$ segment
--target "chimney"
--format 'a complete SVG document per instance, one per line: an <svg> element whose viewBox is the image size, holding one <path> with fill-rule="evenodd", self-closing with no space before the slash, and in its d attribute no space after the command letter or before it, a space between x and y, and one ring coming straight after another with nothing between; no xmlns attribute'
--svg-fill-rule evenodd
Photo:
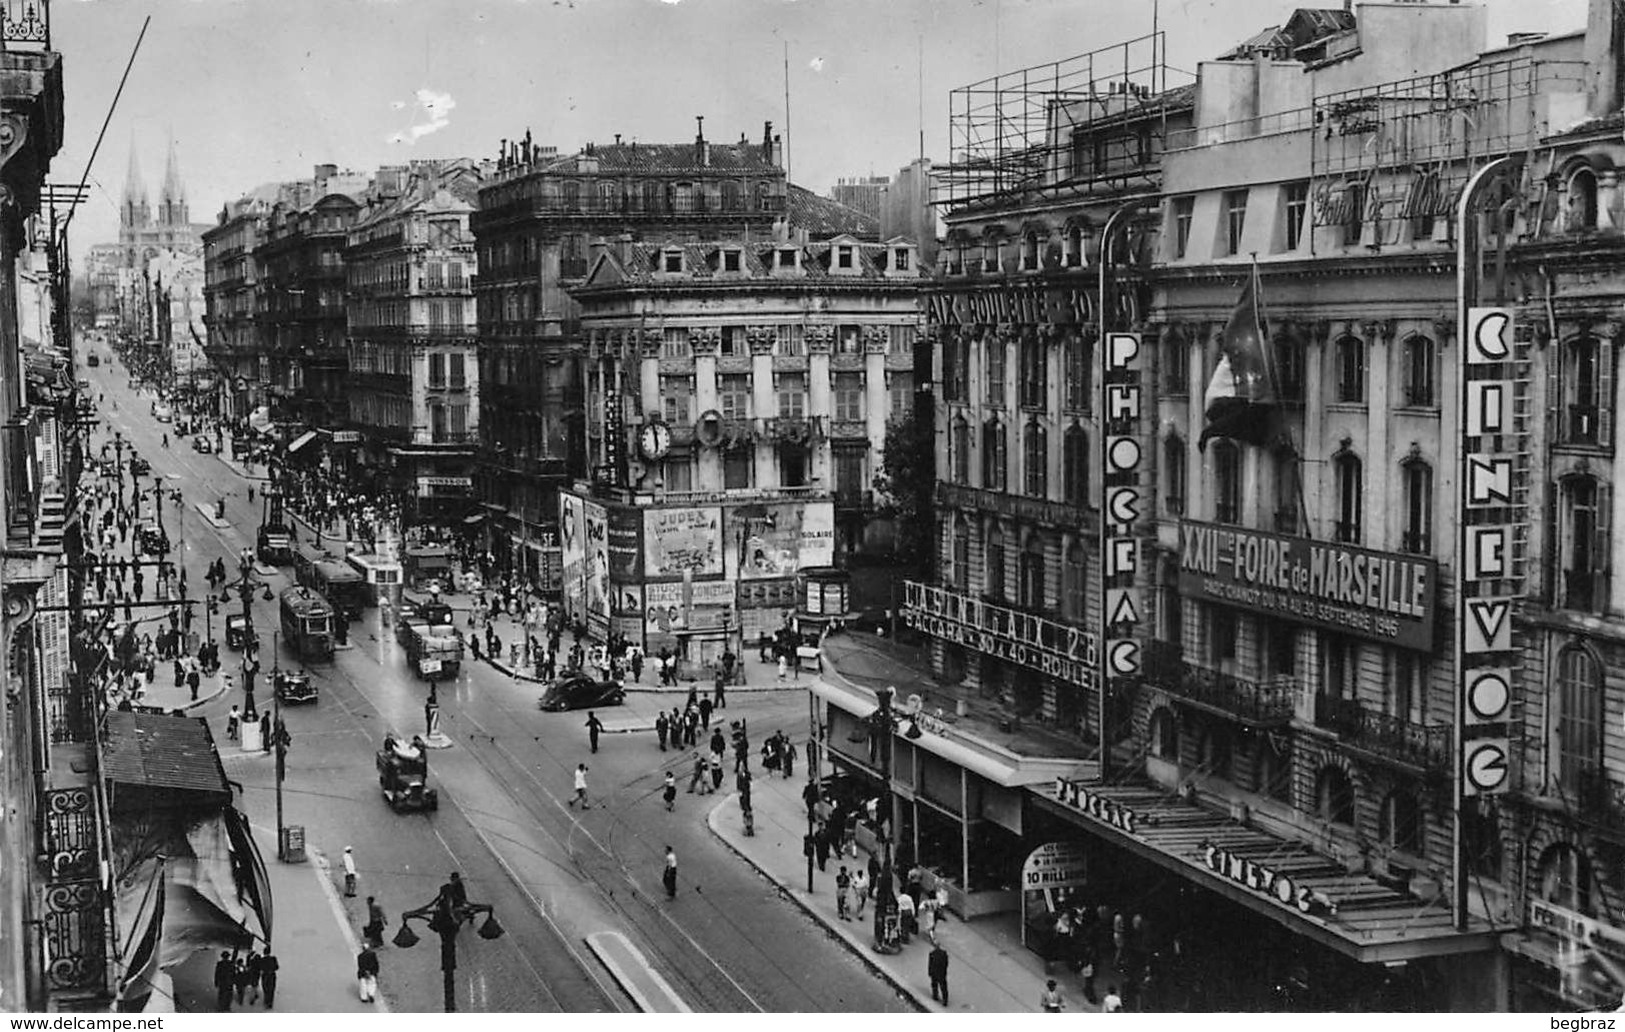
<svg viewBox="0 0 1625 1032"><path fill-rule="evenodd" d="M620 147L622 138L621 134L617 133L614 135L615 145Z"/></svg>
<svg viewBox="0 0 1625 1032"><path fill-rule="evenodd" d="M763 160L769 163L773 163L773 150L774 152L772 131L773 125L771 121L764 121L764 132L762 142L762 156Z"/></svg>
<svg viewBox="0 0 1625 1032"><path fill-rule="evenodd" d="M1587 115L1594 117L1604 116L1620 110L1622 78L1620 63L1625 54L1624 18L1615 0L1589 0L1587 23L1583 48L1586 72Z"/></svg>
<svg viewBox="0 0 1625 1032"><path fill-rule="evenodd" d="M623 265L629 262L634 239L633 235L629 232L622 232L615 239L615 251L616 255Z"/></svg>
<svg viewBox="0 0 1625 1032"><path fill-rule="evenodd" d="M703 134L703 115L696 115L697 133L695 141L695 161L701 167L709 167L709 145Z"/></svg>

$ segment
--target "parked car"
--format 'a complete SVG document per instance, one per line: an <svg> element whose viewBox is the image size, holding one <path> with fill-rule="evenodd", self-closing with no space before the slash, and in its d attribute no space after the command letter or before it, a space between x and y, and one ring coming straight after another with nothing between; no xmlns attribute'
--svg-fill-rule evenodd
<svg viewBox="0 0 1625 1032"><path fill-rule="evenodd" d="M192 437L192 447L194 451L203 454L211 454L214 450L214 445L210 438L202 434L198 434Z"/></svg>
<svg viewBox="0 0 1625 1032"><path fill-rule="evenodd" d="M168 403L155 401L152 405L151 413L158 422L163 423L169 423L173 417L173 411L171 407Z"/></svg>
<svg viewBox="0 0 1625 1032"><path fill-rule="evenodd" d="M138 477L150 475L151 471L151 467L149 462L140 456L132 454L129 460L129 466L132 477Z"/></svg>
<svg viewBox="0 0 1625 1032"><path fill-rule="evenodd" d="M166 535L160 526L155 523L147 523L140 528L138 539L141 550L148 555L163 556L169 549L169 542Z"/></svg>
<svg viewBox="0 0 1625 1032"><path fill-rule="evenodd" d="M625 689L619 681L601 681L579 674L572 674L555 680L543 693L538 701L539 709L551 711L564 711L622 704L625 699Z"/></svg>

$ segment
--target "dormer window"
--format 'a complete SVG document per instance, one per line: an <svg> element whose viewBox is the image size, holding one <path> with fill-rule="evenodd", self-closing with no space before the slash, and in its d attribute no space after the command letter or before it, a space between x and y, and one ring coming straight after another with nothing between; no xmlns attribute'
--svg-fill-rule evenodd
<svg viewBox="0 0 1625 1032"><path fill-rule="evenodd" d="M797 266L797 251L793 248L782 248L777 251L777 266L781 269L795 269Z"/></svg>
<svg viewBox="0 0 1625 1032"><path fill-rule="evenodd" d="M742 253L738 250L730 249L722 251L722 271L727 272L739 272L742 268Z"/></svg>
<svg viewBox="0 0 1625 1032"><path fill-rule="evenodd" d="M854 259L853 248L848 245L841 245L836 248L836 268L849 270L854 268Z"/></svg>
<svg viewBox="0 0 1625 1032"><path fill-rule="evenodd" d="M682 251L675 248L662 252L662 270L667 273L679 273L683 272Z"/></svg>
<svg viewBox="0 0 1625 1032"><path fill-rule="evenodd" d="M894 252L894 256L893 267L894 271L908 271L910 268L910 253L908 248L897 248Z"/></svg>

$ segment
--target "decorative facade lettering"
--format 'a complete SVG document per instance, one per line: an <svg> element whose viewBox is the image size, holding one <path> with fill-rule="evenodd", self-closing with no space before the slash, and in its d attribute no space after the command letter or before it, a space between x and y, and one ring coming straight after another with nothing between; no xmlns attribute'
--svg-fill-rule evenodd
<svg viewBox="0 0 1625 1032"><path fill-rule="evenodd" d="M1240 856L1210 842L1204 842L1199 848L1202 862L1209 870L1301 913L1323 916L1336 915L1337 905L1322 893L1307 886L1297 884L1289 875L1278 872L1264 865Z"/></svg>
<svg viewBox="0 0 1625 1032"><path fill-rule="evenodd" d="M1080 782L1059 777L1056 783L1055 800L1101 822L1131 835L1138 836L1137 824L1140 819L1136 811L1090 790Z"/></svg>

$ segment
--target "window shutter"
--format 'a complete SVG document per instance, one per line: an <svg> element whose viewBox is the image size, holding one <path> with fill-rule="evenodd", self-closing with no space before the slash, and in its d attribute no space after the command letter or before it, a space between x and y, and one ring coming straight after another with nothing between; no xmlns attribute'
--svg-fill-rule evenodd
<svg viewBox="0 0 1625 1032"><path fill-rule="evenodd" d="M1599 612L1606 612L1609 603L1611 560L1610 539L1611 517L1611 484L1598 482L1596 489L1596 507L1592 561L1592 571L1597 575L1598 583L1594 600L1594 609Z"/></svg>
<svg viewBox="0 0 1625 1032"><path fill-rule="evenodd" d="M1613 387L1614 369L1616 358L1617 346L1611 339L1600 339L1598 351L1598 396L1596 400L1598 415L1598 444L1612 451L1613 445L1612 431Z"/></svg>

